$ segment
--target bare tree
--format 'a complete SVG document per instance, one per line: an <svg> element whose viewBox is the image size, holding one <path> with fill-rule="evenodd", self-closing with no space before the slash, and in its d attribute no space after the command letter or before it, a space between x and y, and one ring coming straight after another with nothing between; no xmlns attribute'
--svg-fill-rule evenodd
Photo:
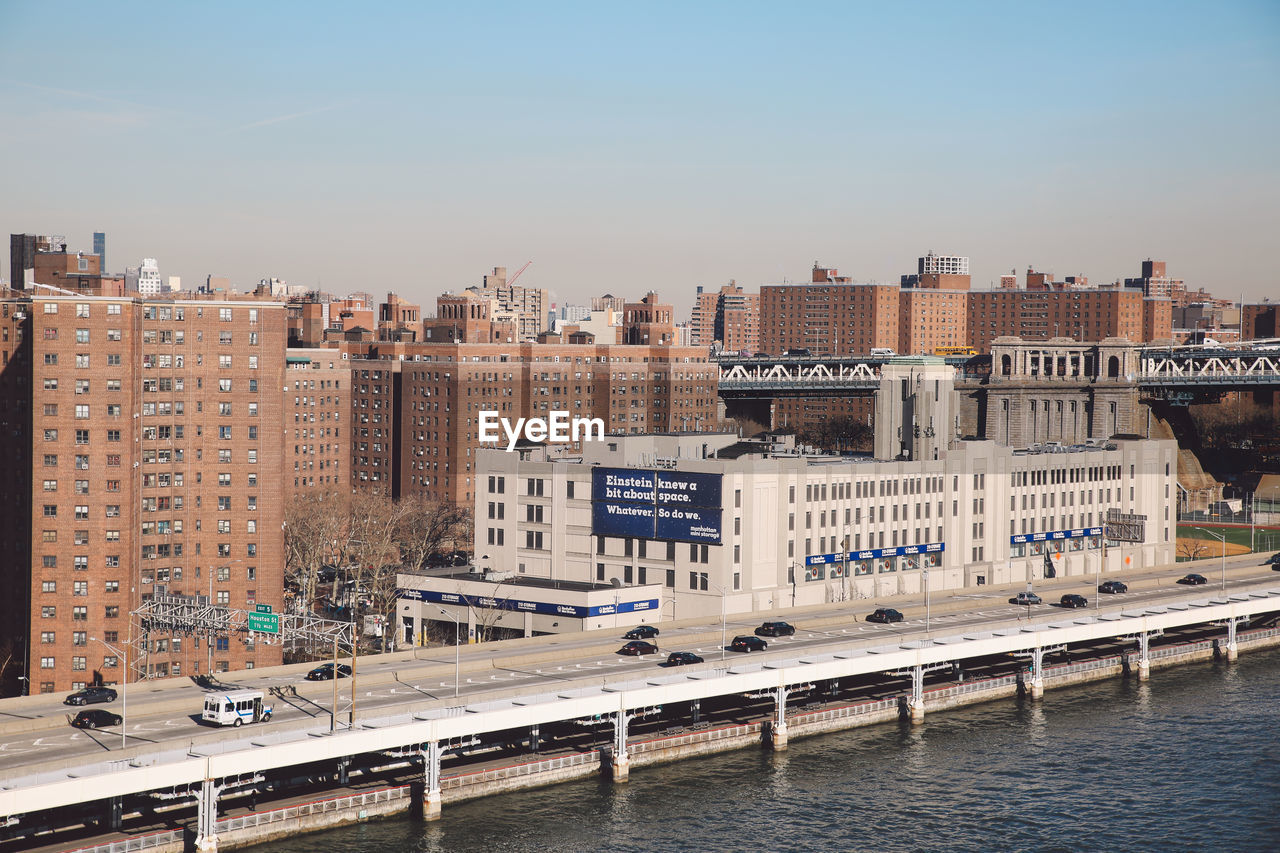
<svg viewBox="0 0 1280 853"><path fill-rule="evenodd" d="M505 614L511 611L508 606L510 595L514 588L504 590L505 582L497 582L490 596L463 596L473 614L476 627L476 642L483 642L492 640Z"/></svg>
<svg viewBox="0 0 1280 853"><path fill-rule="evenodd" d="M348 531L345 557L349 568L347 582L352 585L357 603L362 595L368 597L370 611L382 617L383 625L388 627L390 617L394 612L397 595L397 576L403 562L400 539L409 506L408 502L397 502L386 496L358 492L352 496L349 506Z"/></svg>
<svg viewBox="0 0 1280 853"><path fill-rule="evenodd" d="M0 696L5 695L6 678L11 665L16 662L20 648L19 644L11 637L0 637ZM21 695L21 681L15 681L18 686L14 695Z"/></svg>
<svg viewBox="0 0 1280 853"><path fill-rule="evenodd" d="M1208 550L1207 544L1204 540L1192 538L1183 538L1178 545L1178 553L1186 559L1191 560L1200 559Z"/></svg>
<svg viewBox="0 0 1280 853"><path fill-rule="evenodd" d="M335 490L328 492L296 495L285 507L285 525L286 571L297 585L299 598L304 612L310 612L317 598L317 589L320 570L325 566L334 564L346 548L349 496Z"/></svg>
<svg viewBox="0 0 1280 853"><path fill-rule="evenodd" d="M423 568L432 554L440 552L446 547L454 549L470 522L470 513L466 508L447 503L430 500L424 496L405 497L401 502L405 506L399 537L404 565L410 570Z"/></svg>

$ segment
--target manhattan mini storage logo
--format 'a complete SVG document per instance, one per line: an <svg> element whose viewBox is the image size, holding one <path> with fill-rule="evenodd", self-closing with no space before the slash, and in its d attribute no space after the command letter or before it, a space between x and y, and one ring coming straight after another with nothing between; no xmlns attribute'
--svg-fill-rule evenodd
<svg viewBox="0 0 1280 853"><path fill-rule="evenodd" d="M512 452L521 438L534 443L575 443L585 441L603 441L605 436L604 419L573 416L565 410L552 410L547 418L518 418L513 425L509 419L501 417L497 411L487 410L479 412L479 441L483 444L497 444L504 435L507 443L506 452Z"/></svg>

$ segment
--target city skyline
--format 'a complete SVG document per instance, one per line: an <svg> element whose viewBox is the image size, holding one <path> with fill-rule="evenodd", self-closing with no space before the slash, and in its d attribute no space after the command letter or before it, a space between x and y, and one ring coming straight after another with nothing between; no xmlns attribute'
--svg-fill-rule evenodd
<svg viewBox="0 0 1280 853"><path fill-rule="evenodd" d="M0 15L8 39L0 65L1 151L11 164L2 225L10 233L64 233L71 249L92 250L92 232L105 230L113 273L151 257L189 288L216 273L244 290L266 276L335 292L394 292L426 306L438 292L474 286L494 266L534 262L520 283L549 289L559 305L611 291L635 298L653 288L686 320L697 288L802 281L815 260L860 281L896 282L928 250L971 257L974 288L986 288L1011 269L1082 275L1099 284L1134 275L1145 257L1167 260L1171 274L1221 297L1259 300L1279 289L1265 260L1278 215L1274 112L1258 106L1277 101L1280 15L1265 3L1231 3L1206 16L1194 5L1077 6L1071 17L1045 9L998 5L960 9L933 4L908 10L812 5L782 14L764 7L500 8L484 14L432 7L348 20L334 8L239 7L239 14L154 6L123 12L63 3L55 17L107 45L136 46L139 62L103 62L99 53L38 51L36 36L54 17L47 6L9 5Z"/></svg>

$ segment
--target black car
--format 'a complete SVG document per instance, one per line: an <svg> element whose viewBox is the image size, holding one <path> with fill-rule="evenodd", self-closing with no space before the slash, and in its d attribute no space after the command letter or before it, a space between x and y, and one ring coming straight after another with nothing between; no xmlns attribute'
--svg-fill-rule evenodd
<svg viewBox="0 0 1280 853"><path fill-rule="evenodd" d="M1060 606L1067 608L1083 608L1088 606L1088 601L1084 596L1077 594L1064 594L1060 600Z"/></svg>
<svg viewBox="0 0 1280 853"><path fill-rule="evenodd" d="M769 621L764 623L753 632L758 636L766 636L770 637L785 636L790 636L795 634L795 627L786 622L782 621Z"/></svg>
<svg viewBox="0 0 1280 853"><path fill-rule="evenodd" d="M651 639L659 635L659 629L651 625L640 625L626 632L623 636L624 639L631 640L638 640Z"/></svg>
<svg viewBox="0 0 1280 853"><path fill-rule="evenodd" d="M672 652L665 663L669 666L677 666L701 663L705 662L702 657L691 652Z"/></svg>
<svg viewBox="0 0 1280 853"><path fill-rule="evenodd" d="M618 650L617 654L623 655L636 656L655 653L658 651L657 646L651 643L643 641L636 640L627 643L622 648Z"/></svg>
<svg viewBox="0 0 1280 853"><path fill-rule="evenodd" d="M1118 581L1106 581L1099 585L1098 590L1103 593L1114 594L1125 593L1129 590L1125 583Z"/></svg>
<svg viewBox="0 0 1280 853"><path fill-rule="evenodd" d="M64 698L64 705L85 705L95 703L114 702L118 696L115 690L106 687L87 687Z"/></svg>
<svg viewBox="0 0 1280 853"><path fill-rule="evenodd" d="M1037 605L1042 603L1041 597L1035 593L1027 592L1020 592L1008 600L1010 604L1021 605Z"/></svg>
<svg viewBox="0 0 1280 853"><path fill-rule="evenodd" d="M1194 573L1190 573L1181 578L1177 582L1178 584L1187 585L1203 585L1207 583L1207 579L1202 575Z"/></svg>
<svg viewBox="0 0 1280 853"><path fill-rule="evenodd" d="M1280 567L1280 551L1270 557L1267 562L1271 564L1274 567Z"/></svg>
<svg viewBox="0 0 1280 853"><path fill-rule="evenodd" d="M122 723L122 717L118 715L102 709L86 710L78 712L71 722L72 727L91 729L118 725Z"/></svg>
<svg viewBox="0 0 1280 853"><path fill-rule="evenodd" d="M905 621L905 618L901 612L891 608L880 608L866 617L866 621L887 624Z"/></svg>
<svg viewBox="0 0 1280 853"><path fill-rule="evenodd" d="M306 679L314 681L321 680L334 680L334 663L327 663L313 669L306 674ZM337 664L337 678L343 678L350 677L352 672L351 667L345 664Z"/></svg>
<svg viewBox="0 0 1280 853"><path fill-rule="evenodd" d="M767 647L767 643L759 637L751 635L742 635L734 637L728 649L739 652L764 651Z"/></svg>

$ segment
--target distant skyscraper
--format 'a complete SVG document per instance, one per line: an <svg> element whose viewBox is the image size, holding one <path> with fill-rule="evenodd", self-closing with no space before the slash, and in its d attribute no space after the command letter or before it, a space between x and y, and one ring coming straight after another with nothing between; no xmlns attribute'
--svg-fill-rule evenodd
<svg viewBox="0 0 1280 853"><path fill-rule="evenodd" d="M155 296L161 294L161 280L156 259L152 258L145 258L139 268L136 288L138 292L145 296Z"/></svg>
<svg viewBox="0 0 1280 853"><path fill-rule="evenodd" d="M107 269L105 258L106 237L105 232L93 232L93 253L99 257L99 269L105 273Z"/></svg>

